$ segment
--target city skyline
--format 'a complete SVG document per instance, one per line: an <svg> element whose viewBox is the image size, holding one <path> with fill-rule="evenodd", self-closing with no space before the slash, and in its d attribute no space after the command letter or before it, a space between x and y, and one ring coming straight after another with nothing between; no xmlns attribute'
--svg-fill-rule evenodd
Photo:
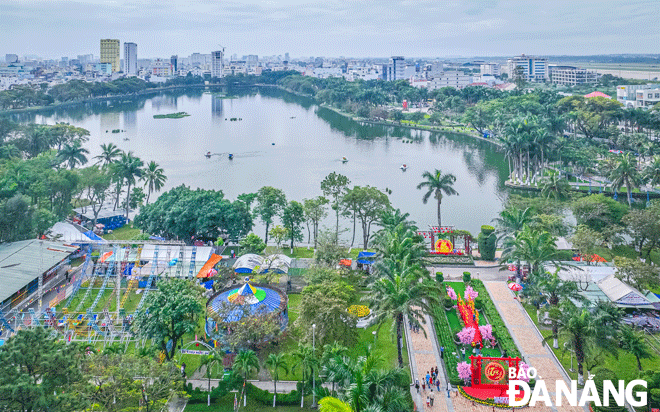
<svg viewBox="0 0 660 412"><path fill-rule="evenodd" d="M630 1L624 4L614 1L523 3L516 1L473 1L439 3L426 0L389 0L375 4L370 2L262 1L226 2L220 5L204 0L196 0L191 4L174 1L167 4L133 0L75 2L67 0L25 2L16 0L0 0L4 17L0 22L0 28L5 34L0 40L0 54L38 55L48 58L98 52L99 39L112 38L139 44L139 56L146 58L176 54L185 56L195 52L206 53L225 47L227 55L270 55L313 56L382 57L396 55L411 57L454 57L532 55L587 55L596 54L657 53L660 34L656 22L660 20L660 8L651 0ZM657 29L641 31L645 27Z"/></svg>

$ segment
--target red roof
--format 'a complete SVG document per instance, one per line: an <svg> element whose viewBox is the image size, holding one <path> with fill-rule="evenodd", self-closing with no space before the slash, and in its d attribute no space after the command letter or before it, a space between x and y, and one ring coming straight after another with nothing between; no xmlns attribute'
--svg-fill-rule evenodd
<svg viewBox="0 0 660 412"><path fill-rule="evenodd" d="M604 97L610 99L611 99L611 96L605 94L599 91L594 91L596 92L593 92L584 96L585 98L600 97Z"/></svg>

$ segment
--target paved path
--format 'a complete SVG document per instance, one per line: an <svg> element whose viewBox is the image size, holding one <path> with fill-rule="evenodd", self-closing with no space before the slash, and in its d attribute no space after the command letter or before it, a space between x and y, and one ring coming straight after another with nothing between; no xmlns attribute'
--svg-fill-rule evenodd
<svg viewBox="0 0 660 412"><path fill-rule="evenodd" d="M543 341L535 326L526 314L524 309L518 301L513 299L514 295L508 288L505 282L484 282L489 294L508 329L522 356L526 363L537 369L541 379L545 381L552 398L554 401L554 381L561 380L568 382L569 378L553 356L549 347ZM549 408L545 406L534 406L533 411L549 410L561 412L575 412L588 410L585 408L565 406Z"/></svg>

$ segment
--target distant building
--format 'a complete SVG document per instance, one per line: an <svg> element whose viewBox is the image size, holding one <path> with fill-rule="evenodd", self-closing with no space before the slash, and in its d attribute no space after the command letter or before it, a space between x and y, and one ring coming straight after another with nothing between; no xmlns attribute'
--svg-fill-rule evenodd
<svg viewBox="0 0 660 412"><path fill-rule="evenodd" d="M78 55L77 58L80 62L80 64L84 66L88 64L93 62L94 58L93 54L88 54L84 55Z"/></svg>
<svg viewBox="0 0 660 412"><path fill-rule="evenodd" d="M500 68L501 68L500 64L491 62L492 63L486 63L480 64L480 73L481 75L485 75L500 76L501 72Z"/></svg>
<svg viewBox="0 0 660 412"><path fill-rule="evenodd" d="M137 54L137 43L125 42L124 45L124 73L128 75L138 75Z"/></svg>
<svg viewBox="0 0 660 412"><path fill-rule="evenodd" d="M446 71L440 76L435 77L429 82L428 86L429 90L433 90L445 87L451 87L461 89L471 84L472 82L472 76L464 74L462 71Z"/></svg>
<svg viewBox="0 0 660 412"><path fill-rule="evenodd" d="M120 41L117 39L100 39L100 63L110 63L112 68L112 72L120 72Z"/></svg>
<svg viewBox="0 0 660 412"><path fill-rule="evenodd" d="M166 61L159 59L158 58L152 67L151 72L152 75L160 77L167 77L172 76L174 72L172 64Z"/></svg>
<svg viewBox="0 0 660 412"><path fill-rule="evenodd" d="M223 67L223 73L225 76L229 75L244 74L248 75L248 70L247 66L246 61L230 61L229 64Z"/></svg>
<svg viewBox="0 0 660 412"><path fill-rule="evenodd" d="M510 79L515 79L518 72L529 82L544 82L549 79L548 66L547 59L531 56L527 56L523 54L523 55L512 58L507 60L507 66Z"/></svg>
<svg viewBox="0 0 660 412"><path fill-rule="evenodd" d="M554 84L572 86L583 84L595 84L598 79L598 75L595 71L591 71L584 69L571 66L549 66L549 76L552 83Z"/></svg>
<svg viewBox="0 0 660 412"><path fill-rule="evenodd" d="M211 54L211 77L216 77L218 78L223 77L224 62L223 57L223 51L213 51Z"/></svg>
<svg viewBox="0 0 660 412"><path fill-rule="evenodd" d="M407 78L405 75L406 68L405 64L405 60L403 56L392 56L392 57L387 65L383 65L382 75L383 80L390 81L402 80Z"/></svg>
<svg viewBox="0 0 660 412"><path fill-rule="evenodd" d="M178 57L177 55L173 55L170 59L170 64L172 65L173 69L175 72L178 71Z"/></svg>
<svg viewBox="0 0 660 412"><path fill-rule="evenodd" d="M112 73L112 64L110 63L97 63L95 66L94 70L100 74L103 75L111 75Z"/></svg>
<svg viewBox="0 0 660 412"><path fill-rule="evenodd" d="M18 55L14 54L6 54L5 58L5 62L9 64L18 62Z"/></svg>
<svg viewBox="0 0 660 412"><path fill-rule="evenodd" d="M258 55L250 55L246 56L246 61L249 67L250 66L257 66L258 64Z"/></svg>
<svg viewBox="0 0 660 412"><path fill-rule="evenodd" d="M649 84L647 85L621 85L617 86L617 101L621 102L626 108L641 107L645 107L642 105L637 104L638 91L645 91L659 88L657 84ZM647 95L642 94L642 100L646 102L646 101L650 101ZM646 99L644 98L646 95Z"/></svg>
<svg viewBox="0 0 660 412"><path fill-rule="evenodd" d="M636 92L636 108L649 108L660 102L660 87L656 86L652 89L638 89Z"/></svg>

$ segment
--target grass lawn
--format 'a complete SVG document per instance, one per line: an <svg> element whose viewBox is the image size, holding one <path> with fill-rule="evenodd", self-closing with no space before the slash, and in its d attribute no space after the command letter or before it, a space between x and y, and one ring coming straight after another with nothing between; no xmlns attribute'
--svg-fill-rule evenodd
<svg viewBox="0 0 660 412"><path fill-rule="evenodd" d="M618 350L618 358L610 354L603 355L603 361L595 368L604 367L614 371L619 379L623 379L627 382L637 378L639 372L637 366L636 358L631 354L622 350ZM547 341L550 347L558 358L569 375L573 379L577 379L577 364L573 356L573 368L575 372L570 372L571 364L571 353L563 350L565 339L559 339L559 349L552 348L552 340ZM649 359L642 359L641 361L643 370L656 370L660 369L660 354L656 351L654 356ZM551 330L547 327L539 326L537 322L536 309L530 305L525 305L525 308L541 333L544 338L551 336Z"/></svg>
<svg viewBox="0 0 660 412"><path fill-rule="evenodd" d="M131 240L135 238L142 233L140 229L131 227L133 225L124 225L124 226L113 231L113 233L109 233L102 236L105 240Z"/></svg>
<svg viewBox="0 0 660 412"><path fill-rule="evenodd" d="M359 253L360 252L364 250L360 247L355 247L357 248L353 248L349 253L348 252L349 258L356 259ZM372 249L367 249L368 252L374 252L374 250Z"/></svg>
<svg viewBox="0 0 660 412"><path fill-rule="evenodd" d="M283 247L279 249L274 246L269 246L265 249L264 253L265 255L276 254L283 254L292 258L314 258L314 252L313 248L301 247L295 247L292 255L290 248L283 244Z"/></svg>

